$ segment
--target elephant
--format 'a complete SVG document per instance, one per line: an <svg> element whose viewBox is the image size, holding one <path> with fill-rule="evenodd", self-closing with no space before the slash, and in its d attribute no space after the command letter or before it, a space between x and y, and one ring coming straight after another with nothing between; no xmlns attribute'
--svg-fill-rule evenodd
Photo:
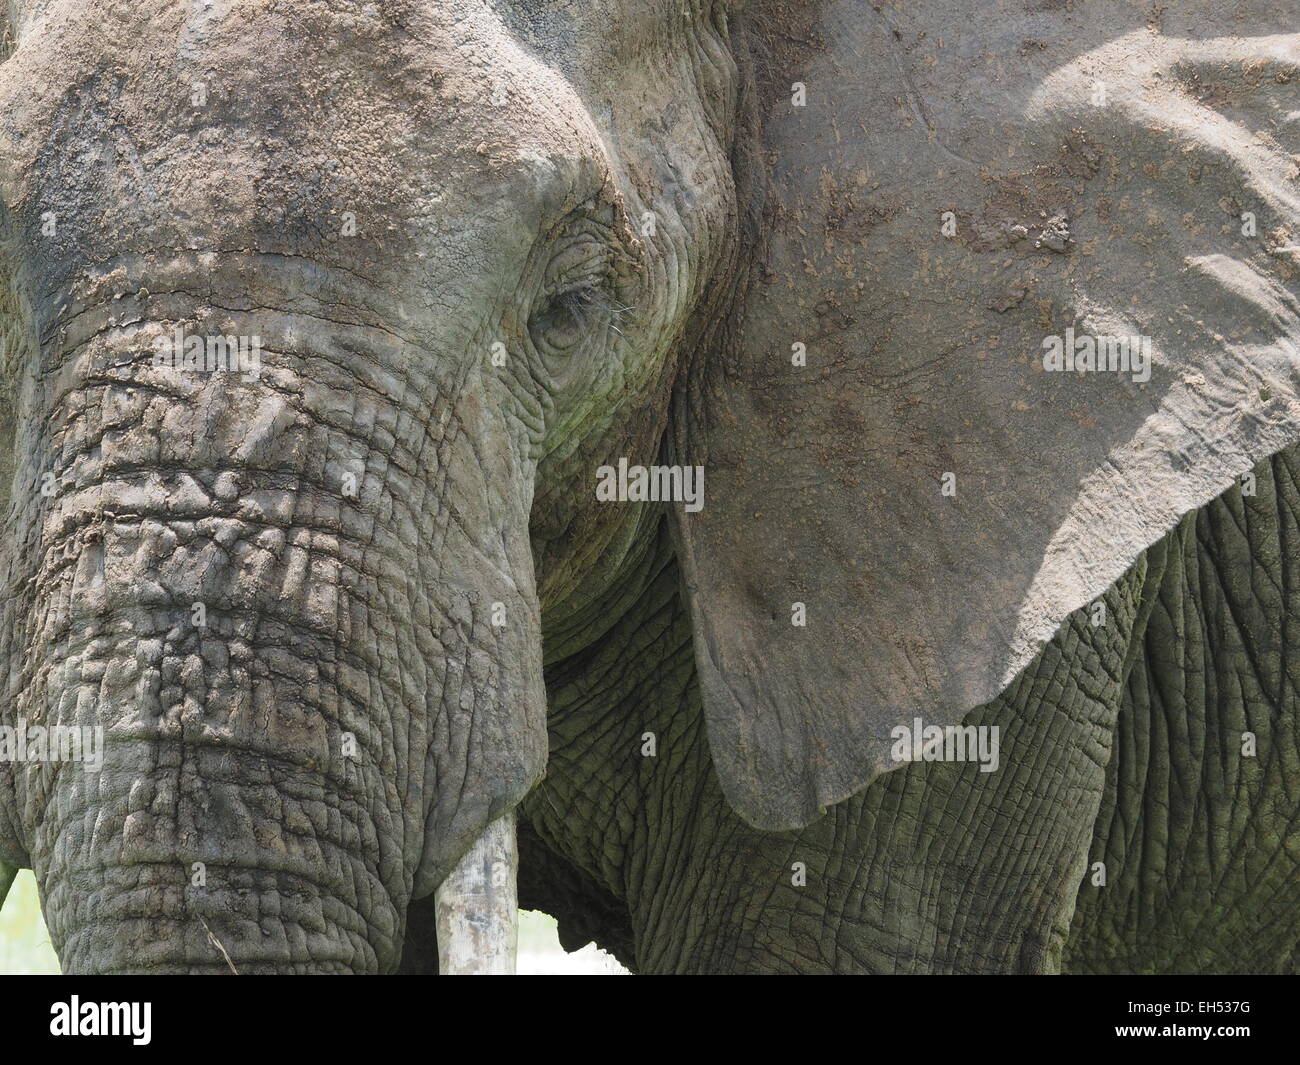
<svg viewBox="0 0 1300 1065"><path fill-rule="evenodd" d="M1035 973L1294 972L1300 965L1300 662L1289 635L1300 620L1300 36L1286 0L1136 5L1118 0L447 0L5 0L0 68L0 469L6 528L0 559L0 902L16 868L34 869L53 944L67 973L413 973L469 970L499 942L451 949L461 925L509 924L514 901L555 915L566 948L595 940L636 973ZM84 757L14 756L34 731L101 741L93 769Z"/></svg>

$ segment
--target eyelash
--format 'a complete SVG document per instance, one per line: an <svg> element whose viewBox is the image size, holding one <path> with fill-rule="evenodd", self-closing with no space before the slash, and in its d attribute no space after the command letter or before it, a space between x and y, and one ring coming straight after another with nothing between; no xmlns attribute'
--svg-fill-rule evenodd
<svg viewBox="0 0 1300 1065"><path fill-rule="evenodd" d="M534 345L543 356L568 357L590 334L590 323L599 298L597 289L586 285L566 290L550 298L530 321L530 331Z"/></svg>
<svg viewBox="0 0 1300 1065"><path fill-rule="evenodd" d="M559 360L570 361L585 348L611 334L622 336L621 318L629 309L616 298L615 267L616 250L607 226L586 213L566 223L567 233L553 244L540 298L527 323L532 345L545 360L557 360L552 369L559 370Z"/></svg>
<svg viewBox="0 0 1300 1065"><path fill-rule="evenodd" d="M612 303L604 286L596 284L584 284L564 291L552 298L551 304L552 308L567 310L578 322L583 322L603 311L611 309Z"/></svg>
<svg viewBox="0 0 1300 1065"><path fill-rule="evenodd" d="M551 295L529 322L534 344L544 353L567 355L591 335L598 324L607 324L616 335L623 335L618 321L628 309L615 299L610 290L610 278L606 270L588 270L575 282ZM568 336L558 338L553 334L560 329L568 330Z"/></svg>

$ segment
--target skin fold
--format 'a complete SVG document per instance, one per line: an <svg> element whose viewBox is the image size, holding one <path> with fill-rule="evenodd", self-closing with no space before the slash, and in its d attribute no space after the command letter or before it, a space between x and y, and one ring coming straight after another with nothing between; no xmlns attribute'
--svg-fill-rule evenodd
<svg viewBox="0 0 1300 1065"><path fill-rule="evenodd" d="M0 903L17 868L33 868L53 944L66 972L421 973L438 969L434 891L490 822L517 813L520 905L556 914L566 947L594 940L641 973L1294 972L1300 923L1296 708L1290 645L1300 513L1300 303L1295 292L1294 29L1271 0L1145 16L1124 5L786 3L782 0L384 1L0 0L0 725L102 729L104 764L0 760ZM1048 371L1043 338L1078 333L1154 334L1148 379ZM915 719L999 730L999 766L891 760L892 730ZM620 465L700 467L704 504L600 500L599 470ZM152 354L175 336L258 339L252 372L174 370Z"/></svg>

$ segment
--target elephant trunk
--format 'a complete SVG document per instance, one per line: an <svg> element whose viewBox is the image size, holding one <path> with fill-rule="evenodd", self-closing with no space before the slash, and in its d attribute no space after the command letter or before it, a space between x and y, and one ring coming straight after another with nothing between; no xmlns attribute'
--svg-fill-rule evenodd
<svg viewBox="0 0 1300 1065"><path fill-rule="evenodd" d="M525 451L473 372L446 381L432 343L403 337L389 318L285 305L283 310L214 311L164 285L112 304L66 308L42 336L61 352L48 394L26 396L27 471L30 538L11 577L22 601L10 614L23 663L6 713L33 725L103 729L102 766L31 763L14 780L26 846L41 886L52 940L68 971L388 971L399 963L407 902L432 892L489 824L509 812L540 774L546 750L539 622L527 529L529 473ZM257 358L212 366L211 337L244 344ZM159 359L168 342L202 362Z"/></svg>

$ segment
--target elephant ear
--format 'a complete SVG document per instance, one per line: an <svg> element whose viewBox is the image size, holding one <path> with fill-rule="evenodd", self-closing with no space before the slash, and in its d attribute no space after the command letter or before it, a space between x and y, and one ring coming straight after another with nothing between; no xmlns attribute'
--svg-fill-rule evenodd
<svg viewBox="0 0 1300 1065"><path fill-rule="evenodd" d="M1283 4L1233 6L1191 0L1157 26L1127 4L933 3L878 5L822 0L803 5L796 25L777 2L752 4L733 21L733 44L750 55L754 144L737 150L740 199L754 205L740 248L750 268L733 315L722 317L679 384L670 447L674 460L705 467L704 508L676 507L675 524L711 747L726 796L748 822L768 829L799 828L891 767L895 727L949 723L1000 694L1073 611L1089 604L1180 519L1300 435L1297 169L1296 68L1300 39ZM1049 369L1055 345L1088 338L1140 338L1134 352L1104 346L1121 370Z"/></svg>

